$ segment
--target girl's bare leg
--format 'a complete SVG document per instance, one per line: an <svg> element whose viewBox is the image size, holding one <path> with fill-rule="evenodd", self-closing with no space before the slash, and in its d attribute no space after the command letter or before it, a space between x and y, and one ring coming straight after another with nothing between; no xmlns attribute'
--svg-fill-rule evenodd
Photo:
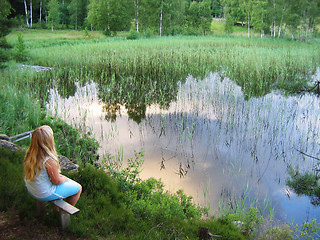
<svg viewBox="0 0 320 240"><path fill-rule="evenodd" d="M82 186L80 185L79 191L74 195L71 196L67 198L66 199L67 202L72 205L75 206L75 205L80 197L82 190Z"/></svg>

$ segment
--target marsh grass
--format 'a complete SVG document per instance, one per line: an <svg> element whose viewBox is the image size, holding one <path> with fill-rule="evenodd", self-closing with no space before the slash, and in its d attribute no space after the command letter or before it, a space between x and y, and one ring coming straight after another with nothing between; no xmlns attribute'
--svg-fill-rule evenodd
<svg viewBox="0 0 320 240"><path fill-rule="evenodd" d="M10 135L8 136L28 131L39 125L40 121L42 117L42 111L40 104L26 92L13 85L8 84L8 78L5 77L5 75L0 76L0 83L2 87L0 94L0 132Z"/></svg>
<svg viewBox="0 0 320 240"><path fill-rule="evenodd" d="M175 86L178 81L183 81L190 74L198 78L203 78L211 72L219 72L235 81L241 87L248 98L255 96L262 96L277 88L290 91L292 87L302 87L306 85L310 75L314 73L320 62L319 46L315 41L306 43L283 40L276 41L269 39L248 39L240 37L163 37L165 38L142 39L134 41L128 41L123 38L119 38L91 41L76 41L44 47L32 48L31 53L32 62L38 65L51 66L57 69L64 75L73 75L66 81L72 81L84 79L89 79L100 83L102 89L108 89L113 91L113 95L117 95L123 99L129 97L122 94L132 88L133 92L138 91L137 96L145 97L149 99L163 94L162 99L170 101L174 98ZM113 97L102 92L106 99Z"/></svg>

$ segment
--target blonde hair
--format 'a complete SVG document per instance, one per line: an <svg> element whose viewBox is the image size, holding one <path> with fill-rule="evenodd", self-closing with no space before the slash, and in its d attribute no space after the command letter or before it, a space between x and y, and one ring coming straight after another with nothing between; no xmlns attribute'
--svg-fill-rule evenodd
<svg viewBox="0 0 320 240"><path fill-rule="evenodd" d="M45 125L35 129L32 135L31 142L24 159L24 171L25 179L31 181L35 181L35 176L40 174L43 162L46 157L50 157L55 160L59 169L60 169L59 163L55 146L54 141L53 130L49 126Z"/></svg>

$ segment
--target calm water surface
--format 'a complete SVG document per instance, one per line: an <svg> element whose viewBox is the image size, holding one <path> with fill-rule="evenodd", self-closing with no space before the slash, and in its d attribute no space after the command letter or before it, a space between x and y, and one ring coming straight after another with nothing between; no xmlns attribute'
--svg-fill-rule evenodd
<svg viewBox="0 0 320 240"><path fill-rule="evenodd" d="M56 89L51 90L51 98L47 106L49 111L56 114L68 123L94 133L95 137L101 144L100 154L123 152L125 158L133 157L133 151L143 148L145 152L145 161L140 177L145 179L150 177L161 178L170 192L183 188L188 195L192 195L196 202L204 206L209 206L212 214L216 213L220 208L235 206L245 199L246 206L254 205L260 207L266 215L272 211L276 219L290 223L299 223L316 218L320 221L320 209L313 206L308 198L298 196L285 185L288 165L299 166L301 171L312 169L316 160L299 153L301 151L313 156L320 156L320 99L313 95L293 96L287 97L273 92L261 98L252 98L246 101L240 88L228 79L221 79L218 74L211 74L206 79L198 80L190 76L184 84L180 84L176 101L166 110L154 105L147 107L146 116L139 124L129 118L124 107L114 122L106 120L102 102L98 98L98 86L94 83L78 88L75 95L66 99L61 97Z"/></svg>

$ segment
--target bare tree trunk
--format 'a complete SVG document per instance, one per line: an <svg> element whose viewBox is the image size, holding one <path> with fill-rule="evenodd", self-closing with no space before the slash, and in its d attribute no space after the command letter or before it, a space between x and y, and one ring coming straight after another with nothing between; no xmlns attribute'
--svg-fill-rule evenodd
<svg viewBox="0 0 320 240"><path fill-rule="evenodd" d="M78 7L76 7L76 11L75 22L75 30L77 30L77 26L78 12Z"/></svg>
<svg viewBox="0 0 320 240"><path fill-rule="evenodd" d="M303 38L303 33L302 29L303 27L302 18L301 16L300 25L299 38L300 42Z"/></svg>
<svg viewBox="0 0 320 240"><path fill-rule="evenodd" d="M134 2L135 6L135 11L136 25L136 31L139 32L139 0L135 0Z"/></svg>
<svg viewBox="0 0 320 240"><path fill-rule="evenodd" d="M30 0L30 26L32 29L32 0Z"/></svg>
<svg viewBox="0 0 320 240"><path fill-rule="evenodd" d="M248 10L248 38L250 38L250 13Z"/></svg>
<svg viewBox="0 0 320 240"><path fill-rule="evenodd" d="M278 40L280 38L282 29L283 19L283 15L282 15L280 23L278 35Z"/></svg>
<svg viewBox="0 0 320 240"><path fill-rule="evenodd" d="M41 22L42 18L41 20L42 14L42 1L40 1L40 5L39 16L39 20L40 24Z"/></svg>
<svg viewBox="0 0 320 240"><path fill-rule="evenodd" d="M307 40L309 36L309 31L310 21L310 17L307 17L306 15L305 22L306 26L305 27L305 34Z"/></svg>
<svg viewBox="0 0 320 240"><path fill-rule="evenodd" d="M64 23L65 24L63 20L64 18L60 18L60 21L62 19L62 23L61 21L62 27L64 27ZM64 0L62 0L62 5L64 9L64 4L65 4Z"/></svg>
<svg viewBox="0 0 320 240"><path fill-rule="evenodd" d="M163 10L161 6L160 15L160 19L159 34L160 38L162 35L162 28L163 14Z"/></svg>
<svg viewBox="0 0 320 240"><path fill-rule="evenodd" d="M263 25L264 21L262 16L262 25L261 34L261 38L265 37L264 36L264 32Z"/></svg>
<svg viewBox="0 0 320 240"><path fill-rule="evenodd" d="M29 27L28 13L28 11L26 1L27 0L24 0L24 5L26 18L26 22L28 29Z"/></svg>
<svg viewBox="0 0 320 240"><path fill-rule="evenodd" d="M281 25L279 27L278 35L278 39L280 39L282 28L282 22Z"/></svg>

